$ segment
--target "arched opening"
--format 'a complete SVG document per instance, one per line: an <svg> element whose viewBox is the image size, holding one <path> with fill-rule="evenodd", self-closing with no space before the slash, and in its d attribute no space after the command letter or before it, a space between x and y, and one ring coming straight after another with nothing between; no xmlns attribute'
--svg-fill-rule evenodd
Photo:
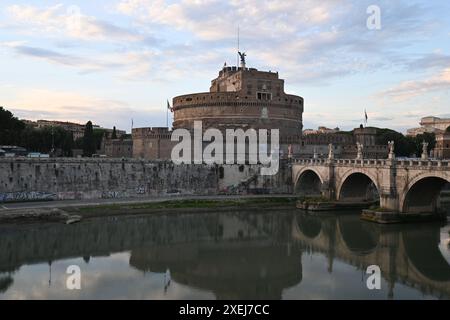
<svg viewBox="0 0 450 320"><path fill-rule="evenodd" d="M346 178L341 187L338 199L342 201L363 202L375 202L379 201L379 193L377 188L375 184L370 177L362 173L353 173Z"/></svg>
<svg viewBox="0 0 450 320"><path fill-rule="evenodd" d="M311 170L305 170L299 177L297 181L295 189L295 193L301 196L320 196L321 194L322 182L318 174Z"/></svg>
<svg viewBox="0 0 450 320"><path fill-rule="evenodd" d="M445 179L437 177L426 177L416 182L408 191L405 197L403 208L403 212L414 213L441 213L445 212L449 213L449 205L448 198L450 191L450 183Z"/></svg>
<svg viewBox="0 0 450 320"><path fill-rule="evenodd" d="M340 216L339 219L339 227L342 239L349 250L353 253L361 255L364 255L369 253L376 249L378 245L378 234L373 224L356 219L354 216Z"/></svg>

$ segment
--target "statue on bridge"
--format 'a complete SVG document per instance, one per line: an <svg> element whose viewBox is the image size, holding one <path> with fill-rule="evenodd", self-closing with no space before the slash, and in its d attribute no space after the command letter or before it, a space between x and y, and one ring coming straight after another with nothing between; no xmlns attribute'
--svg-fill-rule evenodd
<svg viewBox="0 0 450 320"><path fill-rule="evenodd" d="M328 146L328 158L329 160L333 160L334 158L334 148L333 144L330 143Z"/></svg>
<svg viewBox="0 0 450 320"><path fill-rule="evenodd" d="M429 143L424 141L422 143L422 152L421 159L424 160L428 160L428 147Z"/></svg>
<svg viewBox="0 0 450 320"><path fill-rule="evenodd" d="M357 155L356 159L361 160L363 159L363 147L364 147L362 143L357 142Z"/></svg>
<svg viewBox="0 0 450 320"><path fill-rule="evenodd" d="M395 146L395 142L393 141L389 141L388 144L389 153L388 158L391 159L395 159L395 151L394 153Z"/></svg>

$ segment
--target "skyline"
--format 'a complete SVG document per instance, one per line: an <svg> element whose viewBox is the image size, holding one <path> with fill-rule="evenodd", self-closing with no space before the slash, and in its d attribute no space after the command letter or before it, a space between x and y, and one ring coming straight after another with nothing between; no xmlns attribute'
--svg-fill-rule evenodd
<svg viewBox="0 0 450 320"><path fill-rule="evenodd" d="M28 1L7 1L0 4L0 66L4 76L0 83L0 104L20 118L59 120L84 123L90 120L104 127L115 127L129 131L133 118L135 127L166 126L166 100L181 94L208 91L210 83L224 64L235 65L238 25L240 29L240 48L247 53L248 66L264 70L278 71L281 78L285 79L287 93L300 95L305 99L304 128L314 128L321 125L349 130L364 122L364 110L368 110L369 126L388 127L404 132L408 128L417 127L422 116L449 117L450 59L450 23L446 17L450 4L437 1L357 1L323 1L318 5L312 1L246 1L242 3L238 1L186 0L180 2L159 0L83 1L43 1L37 6ZM366 25L368 5L377 4L381 10L381 30L369 30Z"/></svg>

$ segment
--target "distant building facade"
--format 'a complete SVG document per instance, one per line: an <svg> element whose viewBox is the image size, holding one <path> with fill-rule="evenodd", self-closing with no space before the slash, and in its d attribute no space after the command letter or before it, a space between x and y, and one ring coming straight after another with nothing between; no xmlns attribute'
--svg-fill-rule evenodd
<svg viewBox="0 0 450 320"><path fill-rule="evenodd" d="M416 136L420 134L426 133L440 133L445 131L450 125L450 118L442 118L430 116L429 117L425 117L421 119L420 123L421 127L409 129L407 131L407 135L410 136Z"/></svg>
<svg viewBox="0 0 450 320"><path fill-rule="evenodd" d="M84 133L85 125L82 125L77 123L60 121L46 120L38 120L36 121L37 125L37 128L54 127L59 127L63 129L72 133L73 135L74 140L76 140L83 137Z"/></svg>
<svg viewBox="0 0 450 320"><path fill-rule="evenodd" d="M347 132L334 129L328 129L323 127L319 127L319 130L310 130L301 137L301 147L294 149L294 156L302 158L310 158L315 156L320 158L327 157L329 152L328 145L332 143L334 150L334 156L337 158L345 158L349 159L356 158L357 154L357 142L363 145L363 158L380 159L388 158L388 149L387 145L377 145L376 140L377 128L365 127L356 128L351 132Z"/></svg>
<svg viewBox="0 0 450 320"><path fill-rule="evenodd" d="M20 120L27 125L37 128L54 127L59 127L63 129L72 133L74 140L80 139L84 136L85 124L82 124L64 121L44 120L31 121L29 120ZM92 129L99 129L105 131L107 137L110 138L112 137L113 129L108 128L104 128L94 124ZM123 130L116 130L116 135L118 139L127 133Z"/></svg>
<svg viewBox="0 0 450 320"><path fill-rule="evenodd" d="M450 133L449 131L445 131L440 133L436 134L436 144L434 150L434 154L436 158L441 159L449 159L450 157Z"/></svg>

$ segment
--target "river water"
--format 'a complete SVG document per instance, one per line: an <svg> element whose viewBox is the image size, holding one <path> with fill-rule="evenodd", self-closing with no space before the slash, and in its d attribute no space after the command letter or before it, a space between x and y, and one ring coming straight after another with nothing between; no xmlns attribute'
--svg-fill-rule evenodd
<svg viewBox="0 0 450 320"><path fill-rule="evenodd" d="M0 225L0 299L450 299L450 224L436 223L386 226L360 221L357 214L332 214L308 215L294 210L230 211L226 212L153 214L142 216L114 217L89 219L73 225L51 223L45 224ZM371 265L379 266L381 272L380 289L369 290L367 283L375 283L366 270ZM80 289L70 290L75 282L80 284ZM74 274L67 274L74 271L69 266L78 266ZM79 282L73 278L80 270Z"/></svg>

